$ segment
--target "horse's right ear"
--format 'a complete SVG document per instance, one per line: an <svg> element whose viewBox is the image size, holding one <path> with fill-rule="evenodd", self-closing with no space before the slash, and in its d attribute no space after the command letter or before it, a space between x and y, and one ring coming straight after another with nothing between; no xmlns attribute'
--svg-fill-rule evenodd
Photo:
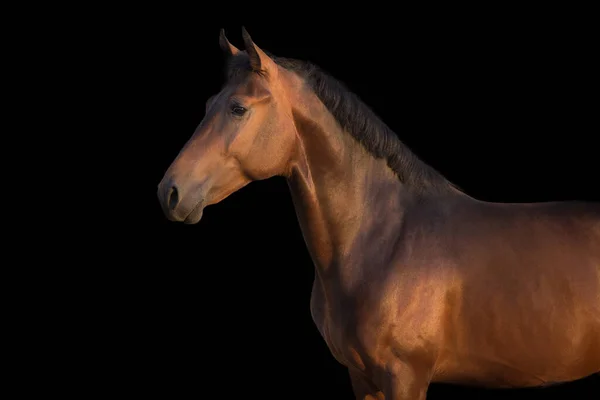
<svg viewBox="0 0 600 400"><path fill-rule="evenodd" d="M220 32L219 43L221 48L225 53L228 57L235 55L239 52L239 51L240 50L230 43L226 37L224 29L221 29Z"/></svg>

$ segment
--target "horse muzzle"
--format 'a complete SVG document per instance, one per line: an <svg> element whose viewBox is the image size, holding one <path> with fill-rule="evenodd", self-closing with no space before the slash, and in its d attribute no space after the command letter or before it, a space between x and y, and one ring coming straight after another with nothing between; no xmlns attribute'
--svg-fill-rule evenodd
<svg viewBox="0 0 600 400"><path fill-rule="evenodd" d="M157 195L163 211L165 215L170 221L179 222L183 222L186 224L197 224L201 219L203 214L204 204L204 200L201 195L199 188L193 191L185 193L179 186L170 181L163 180L158 186Z"/></svg>

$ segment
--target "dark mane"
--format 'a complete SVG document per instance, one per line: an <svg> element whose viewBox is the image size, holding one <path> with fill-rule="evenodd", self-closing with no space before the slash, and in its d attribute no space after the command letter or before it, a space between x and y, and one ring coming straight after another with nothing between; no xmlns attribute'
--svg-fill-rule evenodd
<svg viewBox="0 0 600 400"><path fill-rule="evenodd" d="M276 56L267 53L278 65L301 76L310 86L314 92L331 113L343 129L354 137L373 156L380 159L385 158L388 165L395 173L402 182L419 191L440 192L451 190L456 187L433 168L422 161L400 141L396 134L355 94L348 90L345 85L310 62ZM251 72L249 61L244 52L237 56L230 59L226 70L227 78L231 79L245 73Z"/></svg>

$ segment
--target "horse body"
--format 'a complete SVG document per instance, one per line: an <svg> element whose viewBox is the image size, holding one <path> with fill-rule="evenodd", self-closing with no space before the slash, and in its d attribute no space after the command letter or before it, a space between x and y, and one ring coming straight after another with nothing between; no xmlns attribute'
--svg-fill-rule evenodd
<svg viewBox="0 0 600 400"><path fill-rule="evenodd" d="M440 210L432 210L433 205L416 205L414 210L406 213L404 226L398 233L398 246L391 260L373 266L374 257L369 253L360 262L358 254L353 254L354 263L362 263L360 271L378 271L365 277L361 284L330 296L336 299L345 298L342 303L327 305L319 281L314 284L312 308L315 321L337 360L377 382L377 376L397 359L417 359L428 366L431 381L470 384L492 387L523 387L575 380L592 374L600 369L600 251L600 208L593 204L573 203L553 203L529 205L494 204L462 199Z"/></svg>
<svg viewBox="0 0 600 400"><path fill-rule="evenodd" d="M206 118L166 172L157 192L167 218L194 224L201 220L203 208L219 201L254 180L280 175L287 179L301 229L316 270L310 308L315 323L335 358L348 368L357 399L424 399L430 382L464 383L492 387L525 387L574 380L600 371L600 205L578 202L526 204L504 204L479 201L458 190L438 173L415 157L357 97L311 65L269 56L256 46L244 30L245 52L239 51L221 34L220 45L229 56L228 81L222 91L208 101Z"/></svg>

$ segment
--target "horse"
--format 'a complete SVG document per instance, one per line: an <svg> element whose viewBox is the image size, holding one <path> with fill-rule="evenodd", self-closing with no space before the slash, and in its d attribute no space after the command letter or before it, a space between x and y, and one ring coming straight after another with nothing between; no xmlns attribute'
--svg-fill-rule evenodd
<svg viewBox="0 0 600 400"><path fill-rule="evenodd" d="M347 368L356 399L424 400L430 383L437 382L493 388L527 388L577 380L600 372L600 203L577 201L561 201L530 203L498 203L479 200L470 196L416 156L376 114L343 84L310 62L276 56L260 49L242 26L243 51L231 44L221 29L218 43L226 56L226 78L221 90L207 101L205 117L164 174L156 192L167 219L193 225L200 221L205 207L216 204L252 182L281 175L286 179L303 236L316 270L310 303L311 317L334 358Z"/></svg>

